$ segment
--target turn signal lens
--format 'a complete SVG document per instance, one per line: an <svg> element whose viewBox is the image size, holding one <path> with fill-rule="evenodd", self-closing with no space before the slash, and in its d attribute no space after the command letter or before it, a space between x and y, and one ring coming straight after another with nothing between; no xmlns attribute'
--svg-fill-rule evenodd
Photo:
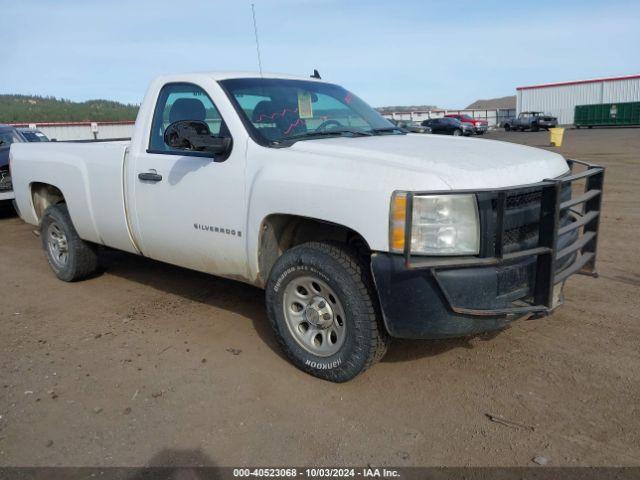
<svg viewBox="0 0 640 480"><path fill-rule="evenodd" d="M407 202L407 198L406 193L401 192L397 192L393 194L391 201L390 222L390 250L399 253L404 251L405 237L405 226Z"/></svg>

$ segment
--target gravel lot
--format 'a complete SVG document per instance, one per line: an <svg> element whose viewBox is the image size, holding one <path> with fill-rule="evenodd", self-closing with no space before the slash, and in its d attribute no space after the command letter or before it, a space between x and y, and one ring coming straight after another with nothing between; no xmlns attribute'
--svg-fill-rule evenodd
<svg viewBox="0 0 640 480"><path fill-rule="evenodd" d="M31 228L9 212L0 217L0 465L132 466L177 464L238 465L389 465L401 466L530 465L536 455L547 457L550 465L640 465L640 256L640 129L567 130L561 154L606 165L606 192L599 257L600 278L571 277L566 289L567 304L551 317L517 323L497 335L446 341L396 341L383 361L351 383L334 385L300 373L281 356L267 323L262 290L117 252L104 255L105 273L87 281L69 285L54 279ZM548 132L488 133L485 137L547 147ZM487 414L497 415L516 423L507 425L490 421Z"/></svg>

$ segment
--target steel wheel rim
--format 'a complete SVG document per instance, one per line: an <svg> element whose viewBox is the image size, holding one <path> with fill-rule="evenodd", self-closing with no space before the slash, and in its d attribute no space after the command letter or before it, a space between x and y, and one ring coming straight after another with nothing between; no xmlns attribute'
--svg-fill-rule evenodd
<svg viewBox="0 0 640 480"><path fill-rule="evenodd" d="M68 260L68 244L66 235L60 226L55 222L51 222L47 229L47 246L50 257L55 266L59 268L65 266Z"/></svg>
<svg viewBox="0 0 640 480"><path fill-rule="evenodd" d="M302 276L294 279L286 286L283 296L283 307L286 324L293 338L304 350L316 356L325 357L333 355L338 352L344 343L346 336L346 316L340 299L330 286L325 282L317 278L309 276Z"/></svg>

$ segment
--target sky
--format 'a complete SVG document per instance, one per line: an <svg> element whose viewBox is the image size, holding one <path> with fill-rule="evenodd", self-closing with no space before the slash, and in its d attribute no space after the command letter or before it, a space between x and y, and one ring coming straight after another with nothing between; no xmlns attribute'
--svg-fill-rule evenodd
<svg viewBox="0 0 640 480"><path fill-rule="evenodd" d="M254 0L263 70L269 72L310 75L315 67L326 80L343 85L374 106L427 104L447 108L463 108L475 100L515 94L516 86L580 79L640 73L640 0L588 1L537 0L532 2L451 0L447 1L411 0L360 1L318 0ZM78 101L99 98L139 104L149 81L158 74L203 71L258 71L258 65L250 1L184 0L0 0L0 92L54 96Z"/></svg>

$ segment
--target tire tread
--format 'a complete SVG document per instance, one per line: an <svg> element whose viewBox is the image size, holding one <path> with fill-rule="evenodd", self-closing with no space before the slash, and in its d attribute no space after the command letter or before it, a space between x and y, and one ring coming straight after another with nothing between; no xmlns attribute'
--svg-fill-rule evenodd
<svg viewBox="0 0 640 480"><path fill-rule="evenodd" d="M304 249L310 249L324 253L336 261L353 281L362 300L364 311L359 312L366 321L367 328L364 334L368 337L368 341L357 343L360 345L369 346L368 351L364 352L359 347L359 354L366 356L363 367L352 375L344 375L345 367L350 370L354 370L358 368L350 359L345 362L341 371L331 370L318 371L301 363L296 364L300 369L315 376L336 382L342 382L347 381L366 370L382 358L386 352L390 342L390 338L383 324L377 297L370 270L367 264L352 247L335 242L320 242L314 241L299 245L290 249L287 253L294 254ZM293 358L293 353L287 344L276 324L276 319L269 315L278 342L289 358Z"/></svg>
<svg viewBox="0 0 640 480"><path fill-rule="evenodd" d="M80 238L72 223L66 204L63 203L49 206L45 211L41 225L41 231L42 245L48 260L57 277L62 280L71 282L83 279L91 275L97 270L98 264L98 258L96 247ZM71 264L68 269L59 271L54 266L49 259L47 250L45 230L49 217L59 223L66 233Z"/></svg>

